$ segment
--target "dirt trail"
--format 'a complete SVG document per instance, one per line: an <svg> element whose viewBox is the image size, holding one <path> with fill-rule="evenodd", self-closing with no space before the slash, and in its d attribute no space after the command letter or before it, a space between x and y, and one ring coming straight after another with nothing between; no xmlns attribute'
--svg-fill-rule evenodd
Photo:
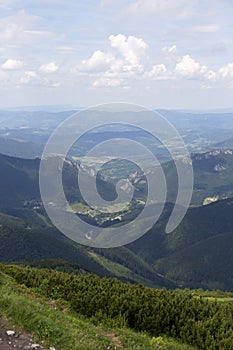
<svg viewBox="0 0 233 350"><path fill-rule="evenodd" d="M22 332L19 333L12 328L6 328L1 322L0 327L0 349L3 350L10 350L14 349L19 350L46 350L44 347L34 342L30 334L29 334ZM15 331L15 335L8 335L7 332L8 330Z"/></svg>
<svg viewBox="0 0 233 350"><path fill-rule="evenodd" d="M103 334L111 341L114 346L115 344L115 348L118 349L122 349L123 347L123 345L121 341L118 337L118 336L113 332L108 331Z"/></svg>

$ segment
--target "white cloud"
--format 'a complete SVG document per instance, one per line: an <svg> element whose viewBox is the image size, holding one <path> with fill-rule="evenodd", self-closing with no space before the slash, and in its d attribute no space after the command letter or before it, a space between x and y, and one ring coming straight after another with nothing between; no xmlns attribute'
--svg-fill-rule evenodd
<svg viewBox="0 0 233 350"><path fill-rule="evenodd" d="M147 43L142 39L134 36L129 36L127 39L125 35L119 34L117 35L111 35L109 38L112 47L117 49L123 56L125 60L129 65L133 69L134 68L140 71L144 68L143 67L142 61L145 56L145 51L148 47Z"/></svg>
<svg viewBox="0 0 233 350"><path fill-rule="evenodd" d="M99 50L95 51L90 58L81 61L81 63L77 66L76 71L80 74L84 74L95 78L93 85L95 87L100 87L105 86L112 87L121 86L125 87L127 85L125 81L134 76L141 75L144 71L144 66L145 52L148 46L143 39L132 36L127 37L121 34L116 35L112 35L109 37L110 47L106 52Z"/></svg>
<svg viewBox="0 0 233 350"><path fill-rule="evenodd" d="M22 39L23 36L25 36L25 31L28 30L32 29L37 25L40 20L40 17L36 16L29 15L26 11L22 10L16 14L12 16L4 17L0 19L0 41L4 41L9 42L16 40L16 41Z"/></svg>
<svg viewBox="0 0 233 350"><path fill-rule="evenodd" d="M190 55L186 55L182 57L182 59L176 64L175 71L176 77L179 78L179 77L186 78L198 79L203 81L207 81L208 84L206 85L210 88L211 86L212 85L208 85L210 83L214 83L218 81L219 79L219 74L216 72L210 69L206 66L201 64L193 59Z"/></svg>
<svg viewBox="0 0 233 350"><path fill-rule="evenodd" d="M95 81L94 80L93 87L118 87L124 85L124 81L121 79L113 79L106 77L102 76L104 77L101 77Z"/></svg>
<svg viewBox="0 0 233 350"><path fill-rule="evenodd" d="M115 60L114 56L108 53L105 53L99 50L96 50L89 59L85 60L82 61L80 67L78 67L79 72L80 71L91 72L102 72L109 68L110 66Z"/></svg>
<svg viewBox="0 0 233 350"><path fill-rule="evenodd" d="M217 73L212 70L208 70L204 75L206 79L210 82L215 82L217 79Z"/></svg>
<svg viewBox="0 0 233 350"><path fill-rule="evenodd" d="M7 59L2 65L2 69L7 70L18 70L22 68L23 66L23 62L21 60Z"/></svg>
<svg viewBox="0 0 233 350"><path fill-rule="evenodd" d="M171 75L168 71L165 65L163 64L158 64L153 66L151 71L147 72L145 75L145 77L151 78L153 80L164 80L171 79Z"/></svg>
<svg viewBox="0 0 233 350"><path fill-rule="evenodd" d="M44 87L56 88L60 86L60 83L55 81L52 81L48 79L45 77L39 75L38 72L34 71L35 70L32 70L24 72L23 77L22 75L19 81L19 85L37 86Z"/></svg>
<svg viewBox="0 0 233 350"><path fill-rule="evenodd" d="M225 66L220 68L219 71L220 78L227 79L232 79L233 77L233 63L230 63Z"/></svg>
<svg viewBox="0 0 233 350"><path fill-rule="evenodd" d="M21 76L20 83L25 84L27 84L38 79L39 79L38 74L34 71L26 71L22 77Z"/></svg>
<svg viewBox="0 0 233 350"><path fill-rule="evenodd" d="M57 72L59 70L59 66L54 62L51 62L45 65L42 65L39 69L40 71L44 73L51 74Z"/></svg>
<svg viewBox="0 0 233 350"><path fill-rule="evenodd" d="M205 66L201 66L199 62L195 61L191 56L187 54L188 55L183 56L181 60L176 64L175 70L177 74L183 77L189 78L193 78L204 75L207 71L207 67Z"/></svg>
<svg viewBox="0 0 233 350"><path fill-rule="evenodd" d="M40 24L42 21L41 17L29 14L25 10L21 10L13 16L4 17L0 19L0 44L12 48L20 48L24 46L29 46L31 51L33 46L43 45L48 46L50 42L61 38L57 33L41 30L40 29Z"/></svg>
<svg viewBox="0 0 233 350"><path fill-rule="evenodd" d="M211 69L206 65L200 63L189 54L179 57L177 51L177 47L175 44L161 49L164 54L164 60L166 64L163 61L148 68L148 64L152 57L146 57L146 52L148 45L143 39L133 36L126 36L122 34L109 36L110 46L106 51L97 50L88 58L80 62L76 71L80 74L88 76L91 86L96 88L103 87L107 87L111 88L118 87L126 88L131 86L133 82L141 80L147 84L151 81L172 80L170 81L189 80L195 80L199 81L201 87L213 88L221 85L221 82L231 79L233 80L233 63L230 63L216 71Z"/></svg>
<svg viewBox="0 0 233 350"><path fill-rule="evenodd" d="M166 47L162 48L162 51L165 52L166 55L173 55L177 53L177 46L175 45L170 46L172 47Z"/></svg>

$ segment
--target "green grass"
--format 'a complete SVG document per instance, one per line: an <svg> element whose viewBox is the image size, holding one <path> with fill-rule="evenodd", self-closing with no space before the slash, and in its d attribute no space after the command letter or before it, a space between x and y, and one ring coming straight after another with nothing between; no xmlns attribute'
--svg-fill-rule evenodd
<svg viewBox="0 0 233 350"><path fill-rule="evenodd" d="M218 298L214 297L204 297L210 301L225 302L232 302L233 300L233 298L227 298L229 297L225 298L221 298L223 297Z"/></svg>
<svg viewBox="0 0 233 350"><path fill-rule="evenodd" d="M150 337L148 334L135 332L124 327L123 319L114 322L110 320L102 320L100 321L88 319L76 313L70 311L68 305L62 301L56 301L44 298L34 293L24 286L17 285L13 279L1 273L0 284L0 309L2 317L6 317L8 321L9 325L14 325L20 331L26 331L33 335L33 339L44 344L45 347L53 346L58 350L102 350L106 349L147 350L157 349L170 350L192 350L195 348L180 344L173 339L158 337Z"/></svg>
<svg viewBox="0 0 233 350"><path fill-rule="evenodd" d="M208 291L198 290L193 292L193 295L197 297L201 297L210 301L217 302L222 302L220 303L229 302L233 302L233 294L232 292L228 292L216 291Z"/></svg>

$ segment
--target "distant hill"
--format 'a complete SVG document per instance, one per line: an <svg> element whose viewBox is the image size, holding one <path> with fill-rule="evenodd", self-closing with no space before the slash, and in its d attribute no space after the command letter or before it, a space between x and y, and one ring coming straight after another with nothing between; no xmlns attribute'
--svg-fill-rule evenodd
<svg viewBox="0 0 233 350"><path fill-rule="evenodd" d="M0 125L1 129L17 129L19 130L23 128L35 128L40 129L51 128L55 128L61 122L76 112L75 110L63 111L58 112L42 111L41 110L35 111L10 111L0 110Z"/></svg>
<svg viewBox="0 0 233 350"><path fill-rule="evenodd" d="M192 203L197 205L210 203L212 201L233 197L233 180L232 176L233 168L233 152L231 149L221 150L217 149L203 154L196 154L192 156L194 175L194 189Z"/></svg>
<svg viewBox="0 0 233 350"><path fill-rule="evenodd" d="M41 157L42 152L43 150L43 146L39 144L33 143L34 142L20 140L7 138L5 137L0 137L0 154L3 154L15 157L31 159L33 159L37 157Z"/></svg>
<svg viewBox="0 0 233 350"><path fill-rule="evenodd" d="M216 149L215 150L203 153L193 154L191 155L194 174L194 189L191 204L193 206L198 206L210 203L217 200L233 197L233 179L232 175L233 171L233 151L229 149L224 150ZM173 162L168 162L163 164L164 173L166 174L168 189L168 201L174 202L177 194L177 176L175 167Z"/></svg>
<svg viewBox="0 0 233 350"><path fill-rule="evenodd" d="M203 152L216 148L216 144L232 137L233 133L233 113L217 112L194 113L185 111L159 110L158 112L174 125L182 137L186 145L190 152ZM78 111L74 108L69 110L65 108L58 111L56 107L51 109L42 106L41 108L31 108L11 110L0 110L0 135L5 138L27 142L31 142L40 146L45 144L51 134L59 124ZM114 137L114 133L111 132L112 128L107 127L104 131L98 133L92 132L84 138L79 147L73 147L73 154L80 155L97 141L106 140L106 133L108 138ZM132 131L130 136L140 142L143 142L155 152L157 157L162 161L169 161L168 154L164 151L163 147L158 147L159 143L157 139L145 134L142 129L132 135ZM34 158L35 152L30 152L30 148L23 153L22 145L19 146L20 153L15 153L15 147L9 144L8 152L0 148L0 153L4 153L17 156ZM88 112L92 115L93 120L99 120L99 112L92 110ZM108 119L108 112L102 112L107 121ZM141 112L141 118L146 118L146 112ZM130 132L124 132L122 136L128 137ZM153 122L150 126L153 131L155 127ZM35 154L38 155L37 149ZM43 108L47 108L46 112ZM231 144L228 148L232 148Z"/></svg>
<svg viewBox="0 0 233 350"><path fill-rule="evenodd" d="M230 137L223 141L215 144L215 147L218 149L233 149L233 137Z"/></svg>

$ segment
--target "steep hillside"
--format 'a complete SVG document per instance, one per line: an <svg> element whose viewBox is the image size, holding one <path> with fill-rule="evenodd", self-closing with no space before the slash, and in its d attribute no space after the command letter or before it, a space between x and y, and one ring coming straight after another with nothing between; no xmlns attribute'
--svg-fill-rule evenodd
<svg viewBox="0 0 233 350"><path fill-rule="evenodd" d="M233 290L232 272L231 274L232 259L231 255L233 247L231 236L233 225L233 199L227 199L208 205L194 208L189 210L180 225L170 234L165 234L165 226L171 210L171 206L167 206L166 212L161 220L144 236L127 247L133 251L154 267L155 271L183 285L195 287L196 288L200 286L207 288L217 288Z"/></svg>

